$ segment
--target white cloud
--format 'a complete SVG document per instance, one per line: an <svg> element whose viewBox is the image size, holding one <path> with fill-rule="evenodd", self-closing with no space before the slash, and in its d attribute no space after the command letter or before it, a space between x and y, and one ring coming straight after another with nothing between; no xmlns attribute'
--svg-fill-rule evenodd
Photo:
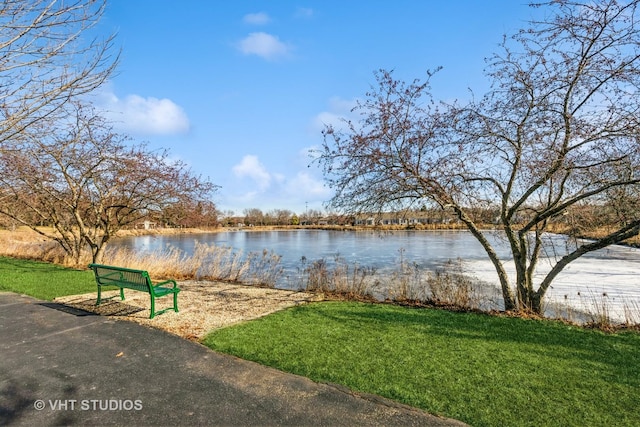
<svg viewBox="0 0 640 427"><path fill-rule="evenodd" d="M301 211L307 204L316 208L321 208L323 202L331 197L331 190L326 187L322 179L314 176L315 169L305 167L304 170L292 171L285 174L270 172L256 155L245 155L238 164L233 167L232 171L236 178L243 179L247 178L249 182L236 182L226 187L226 191L232 191L226 195L226 205L239 212L246 208L256 207L266 211L270 209L291 209L295 211Z"/></svg>
<svg viewBox="0 0 640 427"><path fill-rule="evenodd" d="M259 193L255 191L251 191L246 193L233 198L232 197L233 203L234 203L242 205L246 207L252 207L252 205L256 199L256 198Z"/></svg>
<svg viewBox="0 0 640 427"><path fill-rule="evenodd" d="M271 20L271 19L268 14L267 14L263 12L258 12L260 13L254 13L248 14L243 17L243 22L253 25L263 25L267 24L272 21Z"/></svg>
<svg viewBox="0 0 640 427"><path fill-rule="evenodd" d="M344 116L335 113L329 112L322 112L317 114L313 121L312 125L313 131L322 131L326 126L330 126L338 128L344 125L342 120Z"/></svg>
<svg viewBox="0 0 640 427"><path fill-rule="evenodd" d="M309 8L300 7L296 9L295 17L298 18L305 18L307 19L313 17L314 13L313 9Z"/></svg>
<svg viewBox="0 0 640 427"><path fill-rule="evenodd" d="M267 33L261 32L250 33L250 34L239 42L237 46L242 53L246 55L256 55L268 60L273 60L278 58L285 57L290 53L291 47L280 41L277 37Z"/></svg>
<svg viewBox="0 0 640 427"><path fill-rule="evenodd" d="M260 190L266 190L271 184L272 176L260 162L257 156L251 155L245 155L239 164L233 166L232 170L235 175L240 178L247 177L254 180Z"/></svg>
<svg viewBox="0 0 640 427"><path fill-rule="evenodd" d="M353 108L357 105L357 99L346 100L336 96L329 98L329 105L332 110L345 113L350 113Z"/></svg>
<svg viewBox="0 0 640 427"><path fill-rule="evenodd" d="M294 196L301 198L312 199L318 199L322 200L327 199L332 192L325 186L323 181L314 177L310 174L306 172L298 172L294 179L290 180L287 185L287 192Z"/></svg>
<svg viewBox="0 0 640 427"><path fill-rule="evenodd" d="M106 117L114 122L115 126L124 131L139 134L151 134L155 135L188 133L190 126L189 120L183 109L168 98L159 99L154 97L145 98L135 94L129 95L122 99L118 98L113 92L106 92L101 94L98 102Z"/></svg>
<svg viewBox="0 0 640 427"><path fill-rule="evenodd" d="M337 97L332 97L329 101L329 110L321 112L315 116L312 122L312 131L317 132L322 131L325 127L330 125L337 129L344 127L344 123L342 119L353 120L357 118L351 110L357 105L357 100L347 100Z"/></svg>

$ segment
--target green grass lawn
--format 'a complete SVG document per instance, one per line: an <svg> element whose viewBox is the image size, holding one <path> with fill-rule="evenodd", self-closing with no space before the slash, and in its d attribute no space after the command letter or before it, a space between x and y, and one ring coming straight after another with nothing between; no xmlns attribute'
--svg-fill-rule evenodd
<svg viewBox="0 0 640 427"><path fill-rule="evenodd" d="M435 413L464 421L474 426L571 426L640 426L640 334L632 332L611 334L564 325L558 322L492 317L487 315L347 302L324 302L292 308L257 320L215 331L205 338L204 343L211 348L319 381L339 383L358 391L377 394Z"/></svg>
<svg viewBox="0 0 640 427"><path fill-rule="evenodd" d="M80 294L97 291L93 272L89 270L83 271L66 268L55 264L26 260L4 257L0 257L0 291L9 291L28 295L45 300L51 300L59 296Z"/></svg>

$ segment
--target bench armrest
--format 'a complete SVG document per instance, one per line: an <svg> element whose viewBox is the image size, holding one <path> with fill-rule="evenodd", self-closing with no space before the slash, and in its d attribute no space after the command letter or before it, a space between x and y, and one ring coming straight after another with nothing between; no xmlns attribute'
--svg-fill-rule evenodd
<svg viewBox="0 0 640 427"><path fill-rule="evenodd" d="M175 280L171 279L172 280L168 280L158 283L157 283L152 286L156 287L161 286L172 283L174 290L177 286L177 282Z"/></svg>

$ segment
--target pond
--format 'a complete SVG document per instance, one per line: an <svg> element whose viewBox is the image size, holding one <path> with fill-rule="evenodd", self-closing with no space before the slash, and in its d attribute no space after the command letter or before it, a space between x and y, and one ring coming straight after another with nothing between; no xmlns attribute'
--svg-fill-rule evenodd
<svg viewBox="0 0 640 427"><path fill-rule="evenodd" d="M313 260L324 258L329 259L339 256L350 262L356 262L361 265L380 269L395 266L403 256L406 262L416 262L420 267L434 268L452 259L480 260L486 258L480 245L470 233L462 231L433 231L425 232L403 231L384 232L366 231L292 230L290 231L240 231L194 234L143 236L119 239L113 245L129 247L137 252L151 252L164 249L168 246L176 247L189 254L193 253L196 242L231 247L244 253L253 252L261 252L265 249L280 255L285 271L297 268L302 258ZM503 253L506 257L508 251L505 246Z"/></svg>
<svg viewBox="0 0 640 427"><path fill-rule="evenodd" d="M138 252L151 252L164 249L169 246L177 248L189 254L193 252L196 242L234 248L243 253L269 251L281 256L281 262L285 275L294 275L301 267L303 258L312 261L323 259L331 262L337 255L349 263L365 267L372 267L381 272L396 268L402 260L423 269L435 269L442 266L450 260L462 259L466 272L497 287L497 274L477 240L468 231L397 231L387 232L365 231L292 230L288 231L233 231L212 233L145 236L123 238L113 242L111 246L123 246ZM579 309L587 309L594 304L604 305L613 318L630 317L628 311L635 311L640 323L640 250L621 246L612 246L588 254L570 264L557 278L548 293L548 300L560 303L567 303ZM572 246L572 242L562 236L550 235L546 247L546 257L541 260L538 270L537 281L550 269L550 264ZM509 258L509 247L499 234L490 234L489 237L510 274L514 275Z"/></svg>

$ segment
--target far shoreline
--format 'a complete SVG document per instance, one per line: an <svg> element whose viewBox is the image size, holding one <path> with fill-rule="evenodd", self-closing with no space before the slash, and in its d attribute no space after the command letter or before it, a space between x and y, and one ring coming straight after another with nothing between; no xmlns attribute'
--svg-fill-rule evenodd
<svg viewBox="0 0 640 427"><path fill-rule="evenodd" d="M231 232L254 232L277 231L314 230L337 231L353 232L372 231L388 232L397 231L468 231L467 227L462 224L419 224L406 226L392 225L363 226L339 225L306 225L246 226L187 228L166 228L162 227L147 229L127 229L118 231L115 237L127 237L163 235L194 234L201 234ZM623 242L617 243L615 245L633 248L640 248L640 235ZM602 237L600 232L594 232L593 235L583 235L571 236L577 239L592 240ZM486 225L480 229L486 231L500 231L495 225ZM571 235L565 230L548 230L549 234Z"/></svg>
<svg viewBox="0 0 640 427"><path fill-rule="evenodd" d="M133 229L119 230L116 237L155 235L194 234L219 233L222 232L250 232L273 231L312 230L343 231L444 231L448 230L455 231L467 231L465 225L445 224L428 224L430 225L416 226L361 226L319 225L265 225L236 227L238 226L224 227L180 228L167 228L161 227L146 229ZM494 227L486 227L487 231Z"/></svg>

